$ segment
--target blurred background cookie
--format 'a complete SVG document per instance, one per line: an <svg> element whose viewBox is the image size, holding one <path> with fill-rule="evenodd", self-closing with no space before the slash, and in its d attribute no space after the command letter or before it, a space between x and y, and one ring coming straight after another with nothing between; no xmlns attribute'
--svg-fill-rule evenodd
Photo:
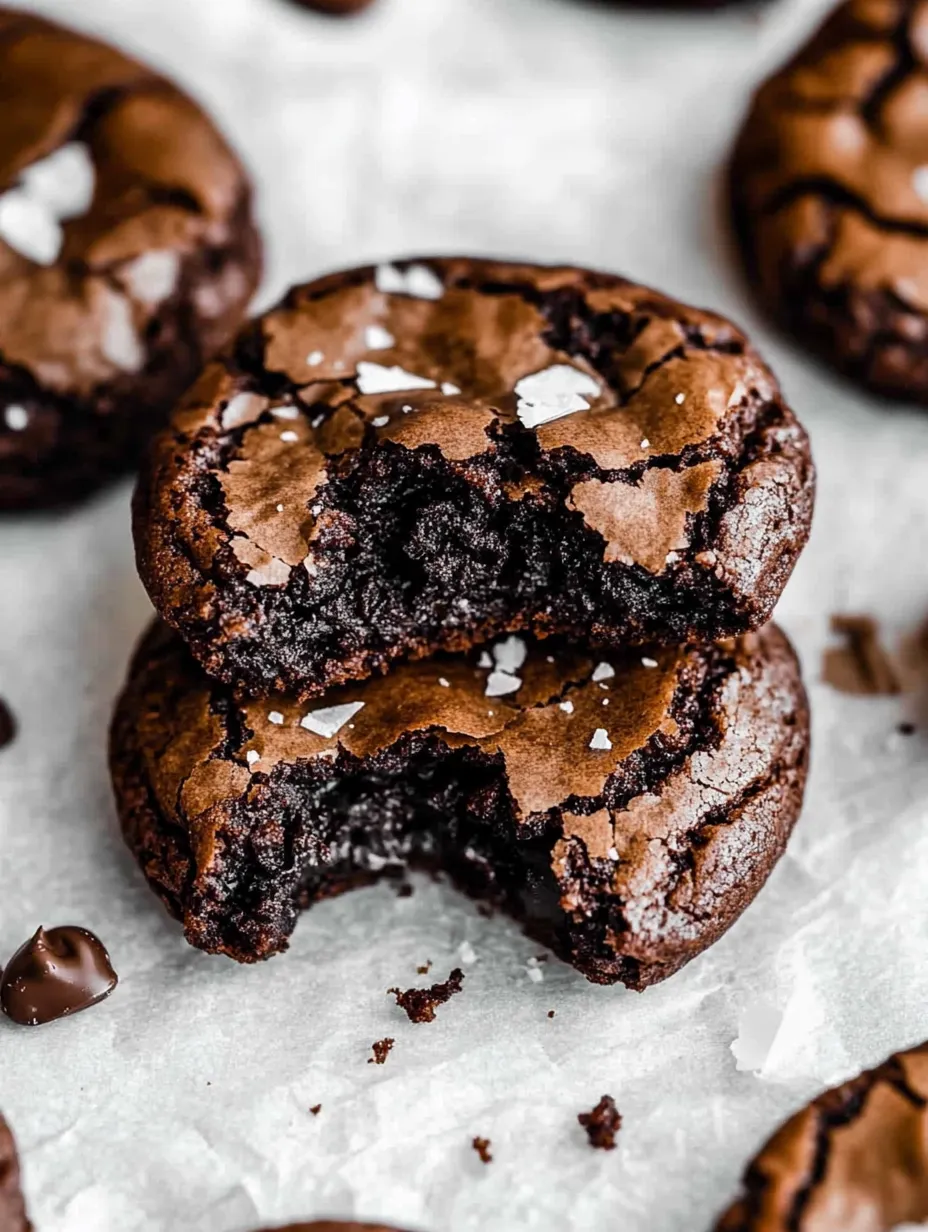
<svg viewBox="0 0 928 1232"><path fill-rule="evenodd" d="M79 497L135 463L142 444L213 351L238 324L259 276L260 248L252 217L250 187L239 161L203 111L169 82L110 47L36 17L0 8L0 289L0 510L49 505Z"/></svg>
<svg viewBox="0 0 928 1232"><path fill-rule="evenodd" d="M766 305L802 341L859 382L885 393L928 404L928 8L905 0L851 0L837 9L797 56L758 90L736 146L730 172L730 190L736 230L752 282Z"/></svg>

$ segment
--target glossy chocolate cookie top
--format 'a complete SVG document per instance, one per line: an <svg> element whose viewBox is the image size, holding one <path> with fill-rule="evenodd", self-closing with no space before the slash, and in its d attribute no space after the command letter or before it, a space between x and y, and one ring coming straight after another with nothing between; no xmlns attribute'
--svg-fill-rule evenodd
<svg viewBox="0 0 928 1232"><path fill-rule="evenodd" d="M109 46L33 15L0 8L0 262L0 507L43 502L42 475L68 463L54 452L68 442L87 454L86 468L116 469L117 459L96 458L113 427L106 419L129 413L123 401L137 391L133 414L144 420L151 387L165 399L176 399L202 363L239 323L257 275L258 248L250 218L250 189L239 161L204 112L164 78Z"/></svg>
<svg viewBox="0 0 928 1232"><path fill-rule="evenodd" d="M895 395L928 400L928 5L907 0L851 0L836 9L808 44L758 91L736 147L730 179L736 222L752 277L765 301L807 342L862 382Z"/></svg>
<svg viewBox="0 0 928 1232"><path fill-rule="evenodd" d="M164 627L150 634L139 651L114 722L111 762L124 834L153 886L184 924L191 944L250 962L286 948L299 908L384 869L422 861L448 868L473 894L496 899L592 979L641 987L670 974L721 934L751 900L777 859L800 808L805 772L809 719L796 661L784 636L772 627L728 645L600 655L509 637L480 652L400 665L388 675L342 688L310 703L283 696L236 703L227 687L209 681Z"/></svg>
<svg viewBox="0 0 928 1232"><path fill-rule="evenodd" d="M4 1118L0 1114L0 1232L31 1232L31 1225L27 1218L21 1186L20 1170L16 1146L13 1136Z"/></svg>
<svg viewBox="0 0 928 1232"><path fill-rule="evenodd" d="M719 1221L716 1232L846 1232L850 1229L889 1232L903 1224L921 1224L928 1219L928 1045L896 1054L881 1066L823 1094L782 1126L750 1164L744 1179L744 1195Z"/></svg>
<svg viewBox="0 0 928 1232"><path fill-rule="evenodd" d="M388 265L336 275L290 292L282 305L248 328L225 357L208 368L160 440L138 496L136 533L142 576L163 616L180 631L209 672L257 694L283 687L309 697L334 683L383 670L392 658L462 648L514 628L590 636L610 644L730 634L765 620L808 534L814 480L807 442L766 367L731 323L615 277L574 269L510 265L461 259Z"/></svg>

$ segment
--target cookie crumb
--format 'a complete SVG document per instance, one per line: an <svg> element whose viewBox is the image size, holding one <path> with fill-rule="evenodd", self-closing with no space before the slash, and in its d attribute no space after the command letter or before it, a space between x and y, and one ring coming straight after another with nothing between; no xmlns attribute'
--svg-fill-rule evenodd
<svg viewBox="0 0 928 1232"><path fill-rule="evenodd" d="M12 742L16 733L16 724L11 711L6 703L0 698L0 750Z"/></svg>
<svg viewBox="0 0 928 1232"><path fill-rule="evenodd" d="M548 1011L547 1016L549 1019L553 1019L555 1016L555 1010L552 1009Z"/></svg>
<svg viewBox="0 0 928 1232"><path fill-rule="evenodd" d="M617 1109L613 1097L606 1093L591 1112L578 1114L578 1122L586 1131L591 1146L598 1149L611 1150L615 1148L615 1139L622 1122L622 1118Z"/></svg>
<svg viewBox="0 0 928 1232"><path fill-rule="evenodd" d="M473 1149L476 1151L482 1163L488 1164L492 1161L493 1157L490 1151L491 1144L491 1140L478 1136L474 1136L472 1143Z"/></svg>
<svg viewBox="0 0 928 1232"><path fill-rule="evenodd" d="M916 726L911 722L903 722L898 724L897 730L900 735L909 736L914 734L916 730Z"/></svg>
<svg viewBox="0 0 928 1232"><path fill-rule="evenodd" d="M878 622L871 617L856 615L833 615L831 619L831 631L843 639L843 645L826 649L822 665L822 680L838 691L853 695L884 696L899 694L902 690L898 673L889 655L880 642Z"/></svg>
<svg viewBox="0 0 928 1232"><path fill-rule="evenodd" d="M368 1059L368 1064L372 1064L383 1065L385 1062L394 1045L395 1041L392 1037L385 1037L385 1038L374 1042L372 1045L373 1056Z"/></svg>
<svg viewBox="0 0 928 1232"><path fill-rule="evenodd" d="M425 975L429 973L433 964L431 959L428 959L425 964L417 967L417 973L421 975Z"/></svg>
<svg viewBox="0 0 928 1232"><path fill-rule="evenodd" d="M310 1107L309 1111L314 1117L319 1115L322 1108L322 1104L320 1103Z"/></svg>
<svg viewBox="0 0 928 1232"><path fill-rule="evenodd" d="M397 888L397 896L401 898L408 898L412 897L414 892L412 884L406 881L401 881Z"/></svg>
<svg viewBox="0 0 928 1232"><path fill-rule="evenodd" d="M460 968L454 968L445 982L435 984L427 989L410 988L404 991L397 988L388 989L388 995L394 995L398 1005L402 1008L413 1023L424 1023L434 1021L436 1008L461 991L464 975Z"/></svg>

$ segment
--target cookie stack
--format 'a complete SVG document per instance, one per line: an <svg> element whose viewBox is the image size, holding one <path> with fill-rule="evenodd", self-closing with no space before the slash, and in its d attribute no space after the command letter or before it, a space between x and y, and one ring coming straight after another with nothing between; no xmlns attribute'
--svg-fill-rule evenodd
<svg viewBox="0 0 928 1232"><path fill-rule="evenodd" d="M808 536L815 480L807 439L769 370L733 324L608 274L463 259L415 261L349 271L294 289L207 367L155 444L135 497L135 531L140 573L162 619L141 642L113 723L112 768L123 831L147 878L196 946L250 963L285 949L301 909L352 886L416 865L442 869L467 892L501 906L592 981L641 988L669 976L723 933L755 896L783 849L801 806L808 752L808 712L797 661L784 635L766 622Z"/></svg>

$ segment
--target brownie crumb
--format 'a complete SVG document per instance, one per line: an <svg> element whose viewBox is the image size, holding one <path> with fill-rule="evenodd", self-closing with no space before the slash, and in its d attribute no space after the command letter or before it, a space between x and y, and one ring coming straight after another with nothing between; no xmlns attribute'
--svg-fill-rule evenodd
<svg viewBox="0 0 928 1232"><path fill-rule="evenodd" d="M374 1042L372 1045L373 1056L368 1059L368 1064L373 1063L379 1065L384 1064L395 1043L394 1039L390 1037L385 1038Z"/></svg>
<svg viewBox="0 0 928 1232"><path fill-rule="evenodd" d="M12 742L16 733L16 725L11 711L6 703L0 698L0 750Z"/></svg>
<svg viewBox="0 0 928 1232"><path fill-rule="evenodd" d="M586 1131L592 1147L607 1150L615 1149L615 1138L623 1120L617 1109L613 1098L606 1093L591 1112L578 1114L578 1121Z"/></svg>
<svg viewBox="0 0 928 1232"><path fill-rule="evenodd" d="M550 1020L551 1019L555 1017L555 1010L554 1009L548 1011L547 1016Z"/></svg>
<svg viewBox="0 0 928 1232"><path fill-rule="evenodd" d="M843 645L825 650L822 669L822 679L837 690L848 694L876 696L898 694L902 691L899 675L889 655L880 642L878 623L873 618L866 616L833 615L831 621L831 630L843 639Z"/></svg>
<svg viewBox="0 0 928 1232"><path fill-rule="evenodd" d="M395 996L397 1004L404 1010L411 1021L415 1023L432 1022L435 1018L435 1011L438 1006L445 1003L462 990L463 972L458 968L454 968L445 982L435 984L426 990L413 988L403 991L397 988L389 988L387 993Z"/></svg>
<svg viewBox="0 0 928 1232"><path fill-rule="evenodd" d="M428 959L425 964L417 967L417 973L421 975L425 975L429 973L433 964L431 959Z"/></svg>
<svg viewBox="0 0 928 1232"><path fill-rule="evenodd" d="M915 724L908 722L903 722L898 724L897 729L898 733L905 736L909 736L914 734L916 730Z"/></svg>
<svg viewBox="0 0 928 1232"><path fill-rule="evenodd" d="M321 1103L320 1103L313 1106L311 1106L309 1110L314 1117L319 1115L322 1107Z"/></svg>
<svg viewBox="0 0 928 1232"><path fill-rule="evenodd" d="M473 1138L472 1144L473 1148L477 1153L482 1163L488 1164L492 1161L493 1157L490 1151L491 1140L477 1136Z"/></svg>

